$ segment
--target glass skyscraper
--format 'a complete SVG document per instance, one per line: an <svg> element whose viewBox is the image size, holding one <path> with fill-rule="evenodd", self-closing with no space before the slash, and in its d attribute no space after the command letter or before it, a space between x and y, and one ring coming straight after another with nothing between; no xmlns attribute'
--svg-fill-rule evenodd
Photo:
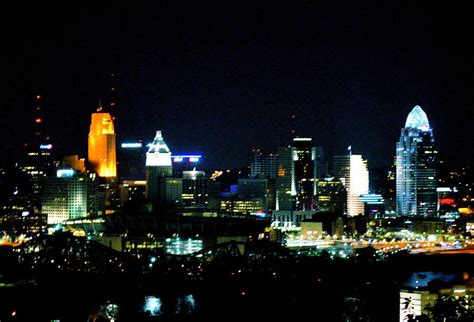
<svg viewBox="0 0 474 322"><path fill-rule="evenodd" d="M437 175L436 170L436 161L437 151L435 151L433 133L426 114L420 106L415 106L408 116L404 127L401 131L400 139L396 147L396 194L397 214L401 216L405 215L432 216L436 215L437 204L436 179Z"/></svg>

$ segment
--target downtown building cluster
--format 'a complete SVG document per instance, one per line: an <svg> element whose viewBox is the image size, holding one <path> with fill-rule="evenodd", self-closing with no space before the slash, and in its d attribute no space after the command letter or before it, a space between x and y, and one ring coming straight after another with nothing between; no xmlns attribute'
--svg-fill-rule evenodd
<svg viewBox="0 0 474 322"><path fill-rule="evenodd" d="M295 137L287 144L277 148L275 153L264 153L258 148L251 149L247 171L225 170L205 170L202 166L202 156L198 154L174 154L159 129L152 138L118 142L114 115L100 107L92 115L89 129L87 159L75 155L55 155L53 144L45 132L45 121L42 115L42 97L38 96L35 101L34 138L26 148L25 157L17 166L28 177L31 188L27 194L21 191L15 195L14 210L22 216L24 221L35 220L50 226L117 214L124 211L158 213L171 212L213 217L223 214L237 216L241 215L269 221L273 228L286 230L299 229L312 232L307 228L317 222L329 235L342 235L345 229L360 234L366 231L368 220L388 216L420 218L438 218L455 187L440 187L437 172L438 161L433 134L426 113L417 105L409 114L396 147L395 170L388 174L393 182L395 194L393 202L377 191L369 191L369 173L367 159L359 154L353 154L351 146L342 154L331 157L309 137Z"/></svg>

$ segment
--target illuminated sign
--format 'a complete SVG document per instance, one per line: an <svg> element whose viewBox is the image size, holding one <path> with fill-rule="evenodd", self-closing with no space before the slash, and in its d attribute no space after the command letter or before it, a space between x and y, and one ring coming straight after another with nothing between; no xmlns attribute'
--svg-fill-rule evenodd
<svg viewBox="0 0 474 322"><path fill-rule="evenodd" d="M266 217L266 213L264 211L260 210L258 210L255 215L258 217L262 218Z"/></svg>
<svg viewBox="0 0 474 322"><path fill-rule="evenodd" d="M312 141L312 139L310 138L294 138L293 141L301 141L305 142L303 141L309 142L307 141Z"/></svg>
<svg viewBox="0 0 474 322"><path fill-rule="evenodd" d="M123 148L140 148L144 145L141 143L122 143L121 146Z"/></svg>
<svg viewBox="0 0 474 322"><path fill-rule="evenodd" d="M173 162L181 162L185 161L193 163L195 163L199 162L202 156L200 155L171 155Z"/></svg>
<svg viewBox="0 0 474 322"><path fill-rule="evenodd" d="M74 170L70 169L59 169L61 170L57 170L57 177L73 177L74 173Z"/></svg>
<svg viewBox="0 0 474 322"><path fill-rule="evenodd" d="M40 144L40 149L44 150L48 150L52 149L53 145L52 147L52 144L42 144L41 146Z"/></svg>

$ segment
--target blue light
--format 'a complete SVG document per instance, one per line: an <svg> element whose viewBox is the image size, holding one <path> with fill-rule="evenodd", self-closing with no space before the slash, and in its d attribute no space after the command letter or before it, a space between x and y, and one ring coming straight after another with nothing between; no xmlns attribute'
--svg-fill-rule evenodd
<svg viewBox="0 0 474 322"><path fill-rule="evenodd" d="M45 150L51 150L53 146L51 145L53 144L41 144L40 147L40 149Z"/></svg>
<svg viewBox="0 0 474 322"><path fill-rule="evenodd" d="M122 143L121 146L123 148L139 148L143 147L143 144L141 143Z"/></svg>
<svg viewBox="0 0 474 322"><path fill-rule="evenodd" d="M71 169L59 169L61 170L57 170L57 177L64 177L62 178L69 177L73 177L75 171Z"/></svg>
<svg viewBox="0 0 474 322"><path fill-rule="evenodd" d="M183 158L181 157L174 157L173 160L175 162L182 162L183 160Z"/></svg>
<svg viewBox="0 0 474 322"><path fill-rule="evenodd" d="M161 299L153 296L149 296L145 297L144 311L146 312L148 311L151 316L157 316L161 314L161 309L162 303Z"/></svg>

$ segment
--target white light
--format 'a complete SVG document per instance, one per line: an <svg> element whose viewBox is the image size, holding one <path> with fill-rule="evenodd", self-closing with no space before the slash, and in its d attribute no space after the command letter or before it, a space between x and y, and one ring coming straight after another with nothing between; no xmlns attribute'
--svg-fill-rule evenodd
<svg viewBox="0 0 474 322"><path fill-rule="evenodd" d="M61 170L57 170L57 177L72 177L74 174L74 170L70 169L59 169Z"/></svg>
<svg viewBox="0 0 474 322"><path fill-rule="evenodd" d="M123 148L140 148L144 145L141 143L122 143L121 146Z"/></svg>

